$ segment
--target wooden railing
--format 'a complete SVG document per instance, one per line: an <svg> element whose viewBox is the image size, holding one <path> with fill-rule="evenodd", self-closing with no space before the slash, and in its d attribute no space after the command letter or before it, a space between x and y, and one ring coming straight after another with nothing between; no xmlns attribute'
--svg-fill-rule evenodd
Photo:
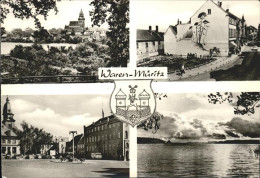
<svg viewBox="0 0 260 178"><path fill-rule="evenodd" d="M1 83L4 84L15 84L34 83L90 83L103 82L98 80L98 76L94 75L60 75L56 76L30 76L15 78L5 78L1 77ZM105 81L108 82L110 81Z"/></svg>

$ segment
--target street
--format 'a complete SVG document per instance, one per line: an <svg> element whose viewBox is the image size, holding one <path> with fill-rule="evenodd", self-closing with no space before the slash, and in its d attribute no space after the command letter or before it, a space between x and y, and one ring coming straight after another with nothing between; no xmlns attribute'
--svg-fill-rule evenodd
<svg viewBox="0 0 260 178"><path fill-rule="evenodd" d="M107 177L116 176L125 177L129 177L129 162L110 160L87 160L82 163L78 162L74 163L70 162L62 162L62 163L58 160L52 159L54 160L46 159L35 159L33 160L2 160L2 176L9 178L14 178L29 177L33 178L38 177Z"/></svg>

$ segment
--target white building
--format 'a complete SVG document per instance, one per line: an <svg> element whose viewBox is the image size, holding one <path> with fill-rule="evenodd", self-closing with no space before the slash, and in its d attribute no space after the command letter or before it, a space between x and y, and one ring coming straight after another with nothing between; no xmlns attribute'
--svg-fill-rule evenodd
<svg viewBox="0 0 260 178"><path fill-rule="evenodd" d="M158 27L157 25L155 30L152 30L152 28L150 25L148 30L142 30L138 29L137 32L137 39L136 43L137 47L137 59L140 60L151 56L155 56L159 54L161 50L163 52L164 45L163 33L158 31Z"/></svg>
<svg viewBox="0 0 260 178"><path fill-rule="evenodd" d="M20 141L15 132L14 131L15 125L15 121L13 117L14 115L12 112L11 107L8 96L6 99L6 103L4 104L3 111L3 120L1 126L1 153L6 155L15 156L20 154Z"/></svg>
<svg viewBox="0 0 260 178"><path fill-rule="evenodd" d="M176 26L170 26L165 33L164 40L164 46L166 54L180 54L185 55L188 53L195 53L198 55L209 55L209 51L212 49L219 49L219 55L223 56L227 56L231 50L236 48L240 48L240 43L241 35L239 34L243 30L239 28L241 28L245 22L228 11L222 8L222 2L215 3L211 0L207 0L191 17L189 22L183 25L179 20Z"/></svg>

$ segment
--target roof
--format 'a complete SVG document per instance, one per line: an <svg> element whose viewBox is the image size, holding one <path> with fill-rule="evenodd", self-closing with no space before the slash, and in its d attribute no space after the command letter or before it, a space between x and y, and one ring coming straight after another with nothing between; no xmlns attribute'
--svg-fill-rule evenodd
<svg viewBox="0 0 260 178"><path fill-rule="evenodd" d="M83 127L87 128L91 128L98 125L106 124L111 123L120 122L122 121L117 120L114 115L111 115L100 119L95 122L94 122L91 124L85 127L85 126Z"/></svg>
<svg viewBox="0 0 260 178"><path fill-rule="evenodd" d="M138 42L145 41L163 41L164 39L164 33L160 32L157 32L153 30L152 31L146 30L137 29L137 42L140 41Z"/></svg>
<svg viewBox="0 0 260 178"><path fill-rule="evenodd" d="M83 134L78 134L80 135L76 135L74 138L74 146L76 146L80 140L82 138ZM68 142L66 142L66 147L69 147L73 145L73 139L72 139Z"/></svg>
<svg viewBox="0 0 260 178"><path fill-rule="evenodd" d="M14 130L10 129L3 124L1 124L1 137L5 136L9 136L16 137L17 135L12 131Z"/></svg>
<svg viewBox="0 0 260 178"><path fill-rule="evenodd" d="M241 19L239 18L230 12L228 12L223 8L221 7L216 3L212 0L207 0L191 17L193 17L201 8L202 7L203 7L205 3L207 3L209 1L213 3L214 4L223 11L231 17L237 19Z"/></svg>
<svg viewBox="0 0 260 178"><path fill-rule="evenodd" d="M79 26L79 25L78 21L70 21L69 26Z"/></svg>
<svg viewBox="0 0 260 178"><path fill-rule="evenodd" d="M117 98L126 98L126 95L120 88L119 92L114 96Z"/></svg>
<svg viewBox="0 0 260 178"><path fill-rule="evenodd" d="M173 31L174 35L177 35L177 26L174 26L170 25L169 28Z"/></svg>
<svg viewBox="0 0 260 178"><path fill-rule="evenodd" d="M150 97L150 94L145 91L145 90L144 88L143 93L142 91L139 95L139 97Z"/></svg>
<svg viewBox="0 0 260 178"><path fill-rule="evenodd" d="M81 135L76 135L74 138L74 145L77 145L81 138L82 138L83 134L79 134Z"/></svg>

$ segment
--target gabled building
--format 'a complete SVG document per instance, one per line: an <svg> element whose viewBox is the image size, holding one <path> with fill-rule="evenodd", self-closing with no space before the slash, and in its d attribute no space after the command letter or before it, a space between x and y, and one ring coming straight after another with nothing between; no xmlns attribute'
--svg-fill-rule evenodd
<svg viewBox="0 0 260 178"><path fill-rule="evenodd" d="M3 112L3 120L1 126L1 153L6 155L15 156L20 154L20 145L19 147L20 141L15 132L14 133L15 125L14 115L12 112L9 98L7 96L6 101L5 105L4 103Z"/></svg>
<svg viewBox="0 0 260 178"><path fill-rule="evenodd" d="M85 157L88 158L92 158L92 155L96 153L101 153L103 159L129 160L129 139L128 141L129 126L126 124L118 120L112 115L111 116L105 117L102 118L88 126L84 126L84 141Z"/></svg>
<svg viewBox="0 0 260 178"><path fill-rule="evenodd" d="M84 33L85 29L85 21L84 14L81 8L81 12L80 10L78 21L70 21L69 25L65 25L65 28L64 28L67 32L69 34L82 35Z"/></svg>
<svg viewBox="0 0 260 178"><path fill-rule="evenodd" d="M222 7L222 2L215 3L213 0L207 0L190 18L189 22L183 25L180 21L174 26L170 26L165 33L164 37L165 53L168 54L180 54L185 55L188 53L195 53L198 55L209 55L209 51L213 49L218 49L220 56L227 56L230 52L234 52L234 50L240 50L242 44L242 40L243 34L245 30L245 22L244 18L241 19L230 12L229 13L229 9L224 10Z"/></svg>
<svg viewBox="0 0 260 178"><path fill-rule="evenodd" d="M148 30L145 30L137 29L137 39L136 43L137 47L137 60L140 60L146 58L150 56L155 56L159 54L159 53L163 53L164 45L164 36L162 32L159 32L159 29L157 25L155 30L152 30L152 28L150 25Z"/></svg>

